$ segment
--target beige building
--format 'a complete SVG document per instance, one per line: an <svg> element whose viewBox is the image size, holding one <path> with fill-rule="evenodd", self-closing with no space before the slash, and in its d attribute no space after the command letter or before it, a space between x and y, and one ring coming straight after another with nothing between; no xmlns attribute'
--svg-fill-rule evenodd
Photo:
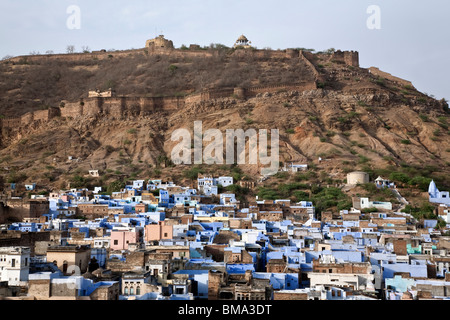
<svg viewBox="0 0 450 320"><path fill-rule="evenodd" d="M369 183L369 174L365 172L359 171L354 171L356 172L351 172L347 174L347 185L353 185Z"/></svg>
<svg viewBox="0 0 450 320"><path fill-rule="evenodd" d="M167 49L174 49L174 46L172 41L164 38L164 35L159 35L158 37L146 41L146 48L150 49L148 50Z"/></svg>
<svg viewBox="0 0 450 320"><path fill-rule="evenodd" d="M52 262L65 274L71 274L78 271L84 274L88 269L90 258L91 248L84 246L55 246L47 248L47 261Z"/></svg>
<svg viewBox="0 0 450 320"><path fill-rule="evenodd" d="M157 286L150 284L150 273L134 272L127 272L123 274L122 279L121 287L122 289L121 294L127 296L138 296L143 295L150 292L158 292Z"/></svg>

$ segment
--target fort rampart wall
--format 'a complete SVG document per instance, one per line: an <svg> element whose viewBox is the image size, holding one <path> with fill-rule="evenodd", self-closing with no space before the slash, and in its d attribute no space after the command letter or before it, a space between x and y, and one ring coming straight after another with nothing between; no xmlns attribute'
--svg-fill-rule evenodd
<svg viewBox="0 0 450 320"><path fill-rule="evenodd" d="M262 93L272 93L289 90L298 91L312 90L317 88L316 82L304 82L293 85L285 86L280 85L264 86L248 88L235 88L215 89L207 90L203 92L186 96L164 97L95 97L85 98L76 102L62 101L60 106L38 111L30 112L16 118L5 118L0 120L0 124L2 128L18 128L24 125L29 125L34 122L46 122L56 117L71 118L76 118L82 116L93 117L97 115L102 115L109 116L120 119L125 116L146 116L158 111L174 111L179 109L188 104L198 103L204 101L225 98L247 99Z"/></svg>

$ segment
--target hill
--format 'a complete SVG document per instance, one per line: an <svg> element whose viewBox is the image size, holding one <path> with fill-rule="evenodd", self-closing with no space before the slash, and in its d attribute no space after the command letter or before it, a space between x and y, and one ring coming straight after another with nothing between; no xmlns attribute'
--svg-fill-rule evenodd
<svg viewBox="0 0 450 320"><path fill-rule="evenodd" d="M308 163L318 174L320 183L342 185L349 171L364 170L374 175L404 172L411 177L425 175L447 186L450 167L450 115L446 101L438 101L416 90L411 83L374 68L360 68L356 52L326 52L314 54L300 49L272 50L214 48L206 49L177 49L154 51L143 49L120 52L102 52L66 55L16 57L0 63L0 113L2 117L2 135L0 157L4 182L27 182L61 189L71 182L71 186L101 185L105 187L124 179L159 177L191 183L186 174L192 167L172 165L169 156L176 143L170 140L173 131L182 127L192 131L194 121L202 121L204 130L215 128L223 132L227 129L280 129L280 160L283 165L290 162ZM240 165L240 177L258 181L260 165ZM233 173L235 166L201 165L203 172ZM106 90L110 87L116 96L102 98L89 96L89 90ZM90 177L87 170L99 170L100 177Z"/></svg>

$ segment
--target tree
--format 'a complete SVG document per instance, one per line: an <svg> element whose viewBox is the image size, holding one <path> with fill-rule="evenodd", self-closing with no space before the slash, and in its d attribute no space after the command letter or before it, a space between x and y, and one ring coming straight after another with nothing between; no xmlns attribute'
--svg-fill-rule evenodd
<svg viewBox="0 0 450 320"><path fill-rule="evenodd" d="M112 182L107 186L106 191L108 194L112 194L113 192L117 192L121 191L121 189L125 187L126 183L122 181L118 180L113 182Z"/></svg>
<svg viewBox="0 0 450 320"><path fill-rule="evenodd" d="M75 46L73 45L68 45L66 49L66 52L69 54L71 54L75 52Z"/></svg>

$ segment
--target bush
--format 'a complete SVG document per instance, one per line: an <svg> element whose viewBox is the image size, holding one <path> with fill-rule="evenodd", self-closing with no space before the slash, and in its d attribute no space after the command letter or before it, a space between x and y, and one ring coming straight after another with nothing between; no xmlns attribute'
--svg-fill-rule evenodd
<svg viewBox="0 0 450 320"><path fill-rule="evenodd" d="M286 129L286 133L289 134L294 134L295 132L295 130L293 129Z"/></svg>
<svg viewBox="0 0 450 320"><path fill-rule="evenodd" d="M409 176L404 173L398 172L393 172L389 175L389 179L392 181L400 182L404 183L408 183L409 179L410 179Z"/></svg>
<svg viewBox="0 0 450 320"><path fill-rule="evenodd" d="M88 183L88 180L85 178L79 175L74 175L70 181L70 184L72 188L79 188L86 187Z"/></svg>
<svg viewBox="0 0 450 320"><path fill-rule="evenodd" d="M293 196L297 202L304 201L309 201L310 194L304 191L294 191L293 194Z"/></svg>
<svg viewBox="0 0 450 320"><path fill-rule="evenodd" d="M430 183L432 179L421 176L415 176L415 177L409 180L408 183L409 185L418 187L420 189L423 191L427 191Z"/></svg>
<svg viewBox="0 0 450 320"><path fill-rule="evenodd" d="M185 177L191 180L195 180L198 179L198 175L201 174L203 174L204 170L197 166L189 170L183 172L184 177Z"/></svg>
<svg viewBox="0 0 450 320"><path fill-rule="evenodd" d="M423 218L426 219L434 219L437 217L434 213L435 207L430 204L427 202L423 202L421 206L420 207L409 205L409 204L404 207L406 208L401 211L405 213L410 213L415 219L419 220Z"/></svg>
<svg viewBox="0 0 450 320"><path fill-rule="evenodd" d="M275 200L281 198L277 191L269 188L261 187L260 187L257 194L258 198L266 200Z"/></svg>
<svg viewBox="0 0 450 320"><path fill-rule="evenodd" d="M349 209L352 207L352 202L350 198L338 188L330 187L332 188L321 188L313 191L312 200L317 212L319 213L325 210L332 209L330 208L336 207L340 210Z"/></svg>
<svg viewBox="0 0 450 320"><path fill-rule="evenodd" d="M115 181L109 184L106 189L106 193L110 194L110 195L114 192L119 192L125 187L126 183L122 181L118 180L119 181Z"/></svg>

